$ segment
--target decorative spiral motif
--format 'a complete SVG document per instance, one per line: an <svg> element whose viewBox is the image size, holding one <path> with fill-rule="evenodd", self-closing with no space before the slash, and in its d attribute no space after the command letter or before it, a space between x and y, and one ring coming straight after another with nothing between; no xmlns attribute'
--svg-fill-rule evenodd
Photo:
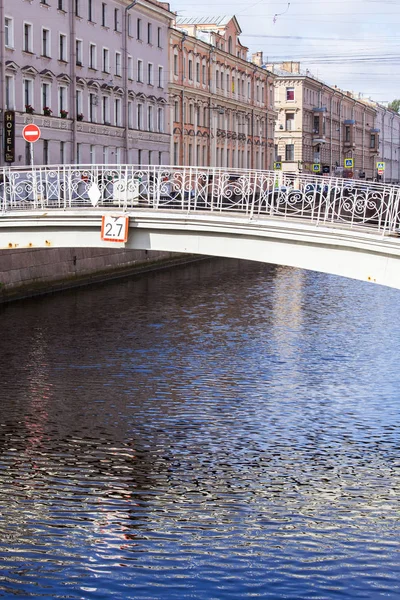
<svg viewBox="0 0 400 600"><path fill-rule="evenodd" d="M63 165L59 166L20 169L10 168L0 168L0 209L3 213L9 210L23 210L35 208L53 208L85 206L89 208L107 206L112 203L123 208L131 206L158 208L170 208L187 211L204 210L236 212L254 219L268 216L301 218L316 223L346 223L352 226L366 226L383 229L393 230L399 226L400 200L400 187L365 181L346 180L301 174L286 174L281 172L192 167L168 167L124 165L92 165L78 166Z"/></svg>

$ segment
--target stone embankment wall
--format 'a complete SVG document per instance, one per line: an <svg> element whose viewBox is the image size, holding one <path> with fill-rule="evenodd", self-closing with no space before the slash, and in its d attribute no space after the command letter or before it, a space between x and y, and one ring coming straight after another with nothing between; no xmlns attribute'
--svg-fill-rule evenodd
<svg viewBox="0 0 400 600"><path fill-rule="evenodd" d="M187 255L150 251L96 249L80 248L66 248L50 249L34 249L4 250L0 251L0 303L21 298L50 292L140 272L166 267L185 262L194 258Z"/></svg>

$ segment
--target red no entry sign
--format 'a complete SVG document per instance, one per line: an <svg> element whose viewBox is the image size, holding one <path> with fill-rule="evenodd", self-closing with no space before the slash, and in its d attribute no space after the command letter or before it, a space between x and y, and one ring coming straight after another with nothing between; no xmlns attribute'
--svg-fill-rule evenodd
<svg viewBox="0 0 400 600"><path fill-rule="evenodd" d="M38 141L41 135L41 131L39 127L37 125L33 124L27 124L23 129L22 134L25 141L33 143L34 142Z"/></svg>

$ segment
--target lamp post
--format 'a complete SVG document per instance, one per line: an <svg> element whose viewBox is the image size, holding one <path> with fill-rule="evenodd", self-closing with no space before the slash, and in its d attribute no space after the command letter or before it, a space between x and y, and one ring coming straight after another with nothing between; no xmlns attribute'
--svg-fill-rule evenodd
<svg viewBox="0 0 400 600"><path fill-rule="evenodd" d="M124 98L124 135L125 157L125 163L128 164L129 160L129 125L128 102L128 13L138 2L138 0L134 0L125 7L123 23L123 55L124 59L123 72Z"/></svg>

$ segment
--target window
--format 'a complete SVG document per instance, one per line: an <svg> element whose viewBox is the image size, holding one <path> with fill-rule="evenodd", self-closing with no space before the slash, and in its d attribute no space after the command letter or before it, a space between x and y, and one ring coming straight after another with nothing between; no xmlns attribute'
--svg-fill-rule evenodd
<svg viewBox="0 0 400 600"><path fill-rule="evenodd" d="M133 103L132 101L128 101L128 126L131 130L133 127Z"/></svg>
<svg viewBox="0 0 400 600"><path fill-rule="evenodd" d="M174 104L174 121L177 122L179 121L179 105L178 101L175 101Z"/></svg>
<svg viewBox="0 0 400 600"><path fill-rule="evenodd" d="M319 115L314 115L313 118L313 133L315 134L319 134L320 132L320 119Z"/></svg>
<svg viewBox="0 0 400 600"><path fill-rule="evenodd" d="M66 159L65 150L66 141L61 141L60 144L60 164L64 164Z"/></svg>
<svg viewBox="0 0 400 600"><path fill-rule="evenodd" d="M133 60L132 56L128 56L127 59L127 64L128 78L129 80L133 80Z"/></svg>
<svg viewBox="0 0 400 600"><path fill-rule="evenodd" d="M152 163L152 152L150 149L148 152L148 164L151 165Z"/></svg>
<svg viewBox="0 0 400 600"><path fill-rule="evenodd" d="M142 129L143 125L142 121L143 119L143 106L142 104L138 104L137 107L137 129L140 130Z"/></svg>
<svg viewBox="0 0 400 600"><path fill-rule="evenodd" d="M188 76L189 80L192 80L193 78L193 63L192 59L189 59L188 62Z"/></svg>
<svg viewBox="0 0 400 600"><path fill-rule="evenodd" d="M93 22L93 0L88 0L88 21Z"/></svg>
<svg viewBox="0 0 400 600"><path fill-rule="evenodd" d="M120 31L120 20L119 22L120 16L120 10L117 8L115 8L114 11L114 30L116 31Z"/></svg>
<svg viewBox="0 0 400 600"><path fill-rule="evenodd" d="M76 65L78 66L82 66L83 62L83 44L82 40L77 39L75 44L76 46Z"/></svg>
<svg viewBox="0 0 400 600"><path fill-rule="evenodd" d="M25 23L24 22L23 29L24 36L23 45L23 50L26 52L32 52L33 46L32 47L33 35L33 28L31 24Z"/></svg>
<svg viewBox="0 0 400 600"><path fill-rule="evenodd" d="M49 83L45 82L41 84L41 107L42 111L45 108L50 108L51 98L51 88Z"/></svg>
<svg viewBox="0 0 400 600"><path fill-rule="evenodd" d="M286 90L286 101L294 101L295 99L295 91L294 87L287 87Z"/></svg>
<svg viewBox="0 0 400 600"><path fill-rule="evenodd" d="M148 63L148 78L147 82L149 85L153 85L153 65L152 63Z"/></svg>
<svg viewBox="0 0 400 600"><path fill-rule="evenodd" d="M79 17L80 15L80 0L75 0L75 16Z"/></svg>
<svg viewBox="0 0 400 600"><path fill-rule="evenodd" d="M91 43L89 46L89 68L94 69L96 69L97 60L96 51L96 45Z"/></svg>
<svg viewBox="0 0 400 600"><path fill-rule="evenodd" d="M116 52L115 55L115 75L117 76L121 76L121 54L120 52Z"/></svg>
<svg viewBox="0 0 400 600"><path fill-rule="evenodd" d="M147 25L147 42L148 44L152 44L152 25L153 24L149 23Z"/></svg>
<svg viewBox="0 0 400 600"><path fill-rule="evenodd" d="M96 158L95 145L90 145L90 164L92 164L92 165L96 163Z"/></svg>
<svg viewBox="0 0 400 600"><path fill-rule="evenodd" d="M200 64L198 63L196 63L196 82L200 83Z"/></svg>
<svg viewBox="0 0 400 600"><path fill-rule="evenodd" d="M30 79L23 79L23 97L24 105L32 105L33 101L33 81Z"/></svg>
<svg viewBox="0 0 400 600"><path fill-rule="evenodd" d="M158 27L157 30L157 45L160 49L162 47L161 42L162 36L162 32L161 27Z"/></svg>
<svg viewBox="0 0 400 600"><path fill-rule="evenodd" d="M137 81L139 82L143 82L143 61L139 59L138 58L137 65Z"/></svg>
<svg viewBox="0 0 400 600"><path fill-rule="evenodd" d="M371 149L375 149L376 145L376 136L375 134L371 134L370 141L370 147Z"/></svg>
<svg viewBox="0 0 400 600"><path fill-rule="evenodd" d="M76 114L79 115L84 113L82 113L83 107L83 94L82 90L77 89L76 92Z"/></svg>
<svg viewBox="0 0 400 600"><path fill-rule="evenodd" d="M175 54L174 56L173 63L174 64L173 69L174 75L178 76L178 55Z"/></svg>
<svg viewBox="0 0 400 600"><path fill-rule="evenodd" d="M173 157L174 165L177 165L178 163L179 158L178 155L179 149L178 142L174 142L173 147Z"/></svg>
<svg viewBox="0 0 400 600"><path fill-rule="evenodd" d="M42 28L42 56L45 57L50 57L50 32L47 28Z"/></svg>
<svg viewBox="0 0 400 600"><path fill-rule="evenodd" d="M77 143L76 154L76 160L79 165L82 161L82 145L81 143Z"/></svg>
<svg viewBox="0 0 400 600"><path fill-rule="evenodd" d="M114 107L115 125L117 126L121 126L121 100L120 98L116 98L114 101Z"/></svg>
<svg viewBox="0 0 400 600"><path fill-rule="evenodd" d="M7 75L5 77L5 97L6 109L9 110L13 110L15 107L15 80L13 76Z"/></svg>
<svg viewBox="0 0 400 600"><path fill-rule="evenodd" d="M203 63L202 68L202 82L204 86L206 83L206 67Z"/></svg>
<svg viewBox="0 0 400 600"><path fill-rule="evenodd" d="M43 163L44 165L48 165L49 159L49 141L45 139L43 139Z"/></svg>
<svg viewBox="0 0 400 600"><path fill-rule="evenodd" d="M107 4L104 2L102 2L101 17L101 25L104 27L108 26L107 25Z"/></svg>
<svg viewBox="0 0 400 600"><path fill-rule="evenodd" d="M285 160L288 161L294 161L294 144L286 144L285 149Z"/></svg>
<svg viewBox="0 0 400 600"><path fill-rule="evenodd" d="M159 107L157 110L157 131L159 132L163 132L164 130L164 111L162 107Z"/></svg>
<svg viewBox="0 0 400 600"><path fill-rule="evenodd" d="M110 124L110 100L108 96L103 96L102 99L102 122L105 124Z"/></svg>
<svg viewBox="0 0 400 600"><path fill-rule="evenodd" d="M128 36L132 37L132 16L129 12L127 18L127 32Z"/></svg>
<svg viewBox="0 0 400 600"><path fill-rule="evenodd" d="M345 126L345 142L350 142L350 126Z"/></svg>
<svg viewBox="0 0 400 600"><path fill-rule="evenodd" d="M4 23L5 21L5 46L9 48L13 48L14 46L13 25L13 19L8 17L6 17Z"/></svg>
<svg viewBox="0 0 400 600"><path fill-rule="evenodd" d="M102 51L102 70L104 73L108 73L110 72L110 68L109 51L107 48L103 48Z"/></svg>
<svg viewBox="0 0 400 600"><path fill-rule="evenodd" d="M62 61L66 62L67 60L67 36L63 34L59 34L59 60Z"/></svg>
<svg viewBox="0 0 400 600"><path fill-rule="evenodd" d="M67 108L67 87L65 86L60 86L58 90L59 106L59 111L65 111Z"/></svg>
<svg viewBox="0 0 400 600"><path fill-rule="evenodd" d="M58 0L57 6L58 10L64 11L64 0Z"/></svg>
<svg viewBox="0 0 400 600"><path fill-rule="evenodd" d="M148 128L147 126L148 131L153 131L153 108L152 106L148 106Z"/></svg>
<svg viewBox="0 0 400 600"><path fill-rule="evenodd" d="M163 68L164 67L160 66L158 68L158 86L159 88L163 88Z"/></svg>
<svg viewBox="0 0 400 600"><path fill-rule="evenodd" d="M137 39L140 40L142 39L142 21L139 17L137 20Z"/></svg>
<svg viewBox="0 0 400 600"><path fill-rule="evenodd" d="M142 163L142 150L138 150L138 165L141 165Z"/></svg>
<svg viewBox="0 0 400 600"><path fill-rule="evenodd" d="M89 121L92 122L96 122L96 116L97 96L93 92L89 92Z"/></svg>
<svg viewBox="0 0 400 600"><path fill-rule="evenodd" d="M103 164L108 164L108 148L109 147L105 146L103 148Z"/></svg>

